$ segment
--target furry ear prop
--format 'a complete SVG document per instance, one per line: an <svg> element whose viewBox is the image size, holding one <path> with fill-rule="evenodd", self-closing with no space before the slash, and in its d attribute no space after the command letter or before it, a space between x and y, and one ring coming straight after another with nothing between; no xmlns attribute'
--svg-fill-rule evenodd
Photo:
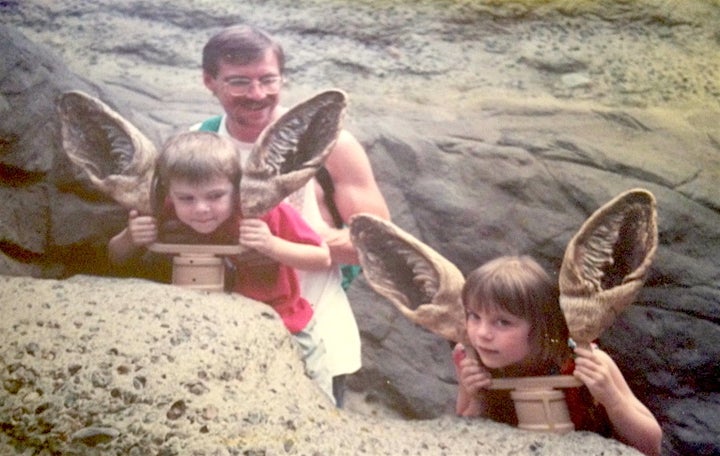
<svg viewBox="0 0 720 456"><path fill-rule="evenodd" d="M150 140L134 126L102 101L80 91L70 91L62 94L56 102L61 125L61 138L64 151L73 164L81 168L96 188L112 198L127 210L136 209L142 214L150 214L152 210L150 199L150 181L157 156L157 150Z"/></svg>
<svg viewBox="0 0 720 456"><path fill-rule="evenodd" d="M56 103L61 123L62 144L65 153L72 162L84 171L95 188L112 198L127 210L136 209L142 214L152 214L164 198L159 184L152 181L158 154L157 149L146 136L109 106L100 100L80 91L70 91L61 95ZM264 130L254 147L240 182L240 207L246 216L260 216L307 183L324 163L337 139L347 102L345 93L338 90L326 90L295 106Z"/></svg>
<svg viewBox="0 0 720 456"><path fill-rule="evenodd" d="M357 214L350 219L350 232L352 241L359 253L359 258L367 281L374 290L391 301L405 317L446 339L463 343L468 347L465 326L465 314L461 300L461 294L465 279L455 265L421 241L390 222L369 214Z"/></svg>
<svg viewBox="0 0 720 456"><path fill-rule="evenodd" d="M646 190L634 189L620 194L590 216L567 246L559 275L560 305L568 325L571 337L579 344L589 344L611 325L618 314L633 301L642 287L656 250L658 241L656 203L654 196ZM464 310L461 301L461 294L465 279L455 266L436 251L390 222L368 214L358 214L350 220L351 239L358 252L364 275L372 288L391 302L408 319L449 340L466 342Z"/></svg>
<svg viewBox="0 0 720 456"><path fill-rule="evenodd" d="M338 90L329 90L320 93L294 107L266 128L256 142L243 170L240 185L240 202L243 215L249 217L260 216L279 203L292 193L304 186L324 163L336 141L341 128L341 121L346 105L346 94Z"/></svg>
<svg viewBox="0 0 720 456"><path fill-rule="evenodd" d="M569 243L566 249L559 274L560 304L567 322L571 337L580 345L586 345L599 337L613 322L618 314L632 303L643 286L658 244L656 202L652 193L643 189L632 189L617 196L594 212L585 222Z"/></svg>

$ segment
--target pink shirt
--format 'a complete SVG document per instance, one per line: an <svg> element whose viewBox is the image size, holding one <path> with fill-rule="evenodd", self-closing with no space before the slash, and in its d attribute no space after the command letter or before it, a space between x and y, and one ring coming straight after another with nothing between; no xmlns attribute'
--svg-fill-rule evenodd
<svg viewBox="0 0 720 456"><path fill-rule="evenodd" d="M280 316L288 330L294 334L304 329L313 315L313 309L309 302L301 296L300 283L296 270L286 265L275 262L266 264L249 266L238 261L237 257L228 257L236 269L232 291L270 305ZM172 204L168 197L161 218L161 242L208 244L237 244L239 235L239 221L236 217L224 223L212 233L202 234L196 232L176 218ZM267 223L272 234L291 242L321 246L322 240L293 207L283 202L260 218Z"/></svg>
<svg viewBox="0 0 720 456"><path fill-rule="evenodd" d="M288 330L294 334L302 330L313 316L313 310L309 302L300 295L300 283L295 269L276 262L264 265L248 267L232 258L237 270L233 291L270 305L279 314ZM314 245L322 245L322 239L313 231L294 208L285 203L281 203L260 218L266 222L271 232L276 236L292 242Z"/></svg>

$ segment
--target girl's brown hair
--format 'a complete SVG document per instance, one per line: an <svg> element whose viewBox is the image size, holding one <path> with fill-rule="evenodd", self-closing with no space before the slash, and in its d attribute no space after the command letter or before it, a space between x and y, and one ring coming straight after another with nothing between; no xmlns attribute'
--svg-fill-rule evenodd
<svg viewBox="0 0 720 456"><path fill-rule="evenodd" d="M462 299L467 315L469 311L477 311L490 306L495 306L529 322L531 327L528 342L532 351L521 364L504 369L501 375L524 376L558 374L557 370L571 353L567 345L568 339L568 329L559 304L559 294L557 284L535 260L528 256L504 256L492 260L471 272L468 276L462 292Z"/></svg>

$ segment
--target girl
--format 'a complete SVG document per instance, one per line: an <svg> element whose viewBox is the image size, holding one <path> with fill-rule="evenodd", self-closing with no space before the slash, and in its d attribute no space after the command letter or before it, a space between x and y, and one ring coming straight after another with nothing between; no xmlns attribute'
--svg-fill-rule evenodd
<svg viewBox="0 0 720 456"><path fill-rule="evenodd" d="M462 300L465 308L468 338L480 361L464 356L464 348L459 343L453 353L459 381L456 411L458 415L469 417L480 416L507 423L517 425L513 404L508 391L486 389L491 385L493 377L539 376L571 373L584 383L584 387L565 390L571 418L577 430L588 430L613 437L649 455L660 455L662 431L655 417L633 394L615 363L605 352L597 348L571 350L568 345L568 330L560 307L557 286L539 264L527 256L510 256L494 259L469 274L462 293Z"/></svg>

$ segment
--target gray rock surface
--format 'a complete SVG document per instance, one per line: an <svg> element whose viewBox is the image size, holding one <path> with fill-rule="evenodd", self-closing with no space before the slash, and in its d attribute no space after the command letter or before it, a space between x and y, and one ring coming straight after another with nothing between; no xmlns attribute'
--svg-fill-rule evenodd
<svg viewBox="0 0 720 456"><path fill-rule="evenodd" d="M115 107L155 141L219 111L201 83L198 65L201 46L210 34L223 25L248 20L266 28L283 40L289 55L288 105L330 85L347 90L351 100L347 125L366 146L395 222L444 254L466 272L493 256L512 252L530 253L556 273L566 243L590 213L620 191L638 186L650 189L658 199L660 247L644 291L600 342L617 360L634 389L660 419L666 436L664 448L666 454L713 454L720 451L718 419L720 269L717 258L720 247L720 8L715 2L691 1L678 7L672 2L444 2L428 0L396 5L364 2L276 1L259 4L217 1L199 8L196 2L93 2L2 2L4 44L0 64L0 193L5 203L0 211L0 271L9 275L57 278L75 274L108 274L101 245L124 224L125 215L89 187L59 152L52 101L61 90L78 88L97 95ZM359 279L349 293L363 334L364 368L351 379L351 386L373 403L392 407L406 417L446 420L454 398L455 383L447 343L406 321ZM426 430L423 420L407 426ZM43 47L24 41L20 32Z"/></svg>
<svg viewBox="0 0 720 456"><path fill-rule="evenodd" d="M682 119L667 119L643 110L626 108L621 111L567 104L534 106L502 100L486 101L482 108L449 125L424 123L409 134L389 115L367 132L377 170L398 209L393 218L456 263L464 273L499 254L529 253L540 260L550 272L558 273L564 247L583 222L596 208L624 189L643 187L652 191L658 199L660 245L647 283L637 300L601 339L601 345L613 354L637 394L659 418L677 453L710 454L718 449L717 426L711 417L718 408L718 303L718 210L718 152L704 129L697 130ZM408 416L432 416L452 406L452 395L444 395L453 371L449 361L449 347L442 340L430 345L431 336L421 329L413 329L397 312L372 297L372 293L358 286L351 291L351 300L364 332L364 343L374 349L365 351L365 369L352 380L356 388L370 386L373 398L401 405ZM434 379L425 384L417 381L421 371ZM427 404L428 391L435 391L436 405ZM407 402L395 399L400 394Z"/></svg>

